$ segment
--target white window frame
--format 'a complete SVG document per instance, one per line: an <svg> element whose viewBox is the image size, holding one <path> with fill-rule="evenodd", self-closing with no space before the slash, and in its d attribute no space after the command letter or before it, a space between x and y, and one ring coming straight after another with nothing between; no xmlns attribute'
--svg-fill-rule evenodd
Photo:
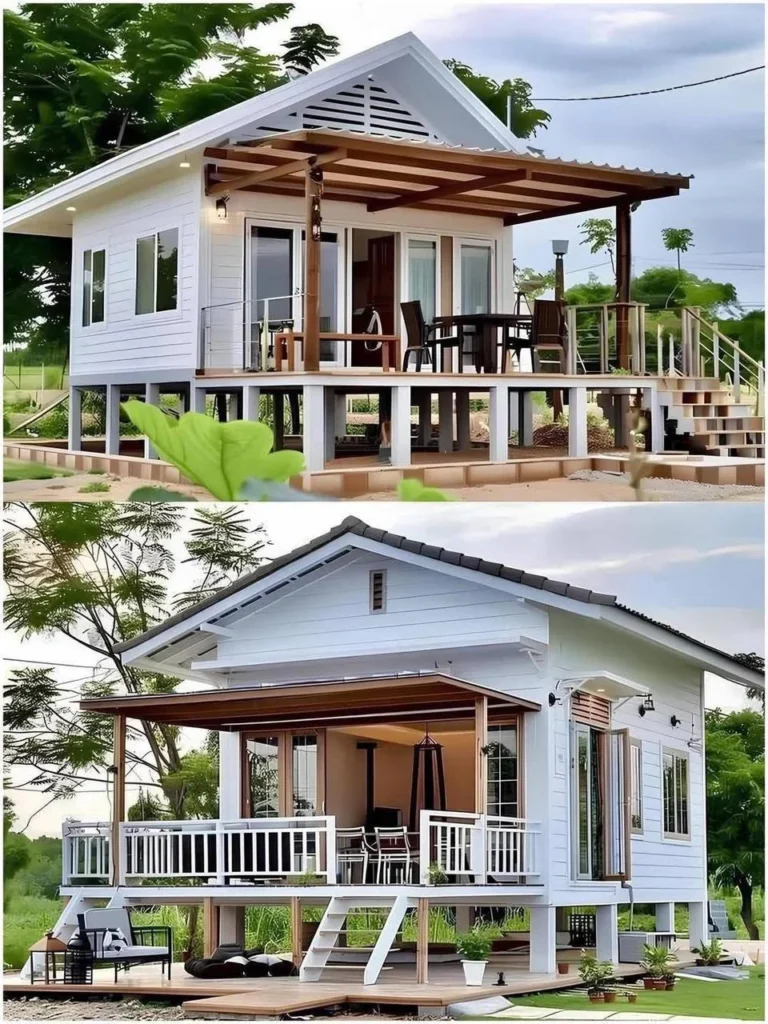
<svg viewBox="0 0 768 1024"><path fill-rule="evenodd" d="M588 755L591 771L591 760L590 727L576 722L570 722L570 753L571 767L570 778L571 800L571 821L569 830L572 844L572 879L579 881L596 882L592 877L593 866L592 861L591 836L591 802L587 803L588 831L590 842L588 849L589 866L586 873L581 871L580 862L579 805L578 770L578 741L580 735L586 736L587 742Z"/></svg>
<svg viewBox="0 0 768 1024"><path fill-rule="evenodd" d="M692 837L691 830L691 819L692 815L691 800L691 766L688 752L674 747L666 747L662 745L661 750L660 777L661 793L661 832L663 840L677 842L690 842ZM669 755L677 760L683 760L686 764L686 786L685 795L687 811L687 832L667 831L665 825L665 819L664 764L665 755ZM677 785L673 784L673 800L677 792ZM674 771L675 779L677 774L677 768L675 764ZM677 808L675 808L675 817L677 821Z"/></svg>
<svg viewBox="0 0 768 1024"><path fill-rule="evenodd" d="M461 270L461 246L487 247L490 251L491 255L490 286L491 284L490 307L489 313L497 311L498 293L497 269L498 265L497 240L495 238L453 235L453 312L457 315L461 314L462 275Z"/></svg>
<svg viewBox="0 0 768 1024"><path fill-rule="evenodd" d="M400 293L403 297L402 301L410 301L414 298L409 291L410 268L409 245L411 241L432 242L435 246L435 253L436 257L435 266L435 315L440 316L442 298L441 285L441 234L426 232L408 232L400 234L401 242L401 270ZM401 334L404 334L404 325L401 324Z"/></svg>
<svg viewBox="0 0 768 1024"><path fill-rule="evenodd" d="M244 280L245 318L250 328L253 299L252 290L252 256L251 233L253 227L292 231L292 286L291 315L296 331L303 330L303 302L304 278L302 231L306 228L304 221L286 217L277 219L245 216L244 221ZM335 233L337 237L337 311L338 331L347 332L347 263L346 259L347 243L347 233L344 226L324 221L322 227L323 233ZM322 360L322 366L329 368L343 365L343 343L336 343L336 357L332 360Z"/></svg>
<svg viewBox="0 0 768 1024"><path fill-rule="evenodd" d="M178 221L154 226L149 229L138 231L134 234L133 257L133 318L144 322L149 318L156 320L176 320L181 319L182 313L182 226ZM157 240L159 234L171 230L177 230L177 299L175 308L168 310L157 310L157 279L158 269ZM136 312L138 293L138 242L142 240L153 235L155 240L154 259L154 310L143 313Z"/></svg>
<svg viewBox="0 0 768 1024"><path fill-rule="evenodd" d="M632 837L641 837L644 833L645 815L644 796L643 753L643 747L641 739L630 736L630 760L634 757L633 751L637 750L638 767L637 774L637 794L632 783L632 763L630 763L630 777L632 788L629 796L630 802L630 830ZM632 822L632 803L636 795L638 800L640 824L636 827Z"/></svg>
<svg viewBox="0 0 768 1024"><path fill-rule="evenodd" d="M79 330L96 331L102 330L106 327L108 318L107 309L108 256L108 248L106 242L84 244L80 251L79 262L79 286L75 291L80 297L80 308L77 323ZM104 316L102 320L97 322L93 322L93 288L92 284L93 266L93 254L100 251L104 252ZM90 323L83 323L83 297L85 282L84 258L87 252L91 253Z"/></svg>

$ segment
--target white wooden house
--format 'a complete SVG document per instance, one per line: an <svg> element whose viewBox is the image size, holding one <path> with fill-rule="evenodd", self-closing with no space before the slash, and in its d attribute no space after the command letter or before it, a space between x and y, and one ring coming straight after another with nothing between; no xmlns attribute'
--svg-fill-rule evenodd
<svg viewBox="0 0 768 1024"><path fill-rule="evenodd" d="M689 904L691 944L708 937L703 720L705 671L744 686L763 686L763 677L726 654L620 604L619 599L383 531L351 519L121 646L122 659L133 666L208 684L196 692L83 700L81 707L115 716L114 821L64 823L63 894L72 898L57 928L64 936L84 907L108 896L113 907L200 903L206 907L206 947L241 937L244 906L291 903L298 923L303 903L325 906L325 916L303 959L298 924L294 933L294 956L305 982L333 980L338 933L350 908L384 907L388 918L365 967L365 984L375 984L404 916L411 908L456 907L457 921L468 927L473 907L521 907L530 910L530 972L554 974L568 907L596 906L596 949L601 959L619 960L617 910L633 903L655 904L658 932L674 932L674 903ZM125 719L217 730L220 743L219 819L208 821L126 821ZM414 776L414 750L427 736L440 747L441 774ZM420 930L419 980L427 981L428 948Z"/></svg>
<svg viewBox="0 0 768 1024"><path fill-rule="evenodd" d="M707 336L693 312L687 317L682 346L646 336L643 307L630 302L631 210L638 202L675 195L690 184L687 176L552 159L530 152L413 34L405 34L108 160L12 207L5 215L5 231L73 238L69 449L81 451L81 397L90 389L106 395L106 454L119 454L119 401L132 393L156 404L163 392L180 394L187 408L203 410L207 395L219 395L221 415L256 418L262 397L271 402L278 444L302 445L310 473L318 473L345 453L347 395L377 393L391 463L400 468L437 456L469 457L469 393L488 397L490 439L481 456L494 463L510 460L509 434L531 445L533 392L552 388L552 373L535 372L527 351L505 363L497 349L511 324L479 327L445 323L441 334L466 330L462 351L448 350L438 372L403 372L404 329L399 303L419 299L425 318L521 313L513 277L513 236L530 221L615 207L617 222L617 303L568 311L568 343L557 381L570 411L569 455L587 455L586 402L588 389L612 411L620 444L629 394L650 417L649 448L662 451L667 420L725 454L758 455L760 421L744 389L761 390L763 370L720 335ZM359 338L369 325L368 306L374 306L392 345ZM440 436L431 437L430 401L439 396ZM410 428L413 407L419 410L419 429Z"/></svg>

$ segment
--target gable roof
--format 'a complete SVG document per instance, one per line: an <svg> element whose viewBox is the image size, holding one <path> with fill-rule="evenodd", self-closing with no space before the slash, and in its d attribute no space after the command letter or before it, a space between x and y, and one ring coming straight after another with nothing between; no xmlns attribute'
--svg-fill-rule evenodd
<svg viewBox="0 0 768 1024"><path fill-rule="evenodd" d="M748 668L734 656L707 644L664 623L655 620L619 602L616 596L588 589L473 556L467 555L370 526L357 517L348 516L336 527L235 581L227 587L137 636L116 646L117 653L127 652L190 618L262 580L303 557L318 552L330 542L347 534L371 540L392 548L511 582L539 592L617 612L619 616L610 618L615 624L627 626L625 619L639 622L679 639L732 665L734 674L741 677L733 680L745 685L761 686L763 677L760 673Z"/></svg>
<svg viewBox="0 0 768 1024"><path fill-rule="evenodd" d="M268 120L298 104L329 93L352 80L389 68L418 95L418 101L431 110L443 104L445 109L440 120L444 136L450 142L515 152L516 138L467 87L412 33L408 32L357 54L325 65L308 74L113 157L9 208L4 215L5 231L66 236L71 234L72 216L65 211L66 204L114 184L128 175L143 176L156 181L158 172L178 172L178 156L201 157L205 146L228 140L256 121Z"/></svg>

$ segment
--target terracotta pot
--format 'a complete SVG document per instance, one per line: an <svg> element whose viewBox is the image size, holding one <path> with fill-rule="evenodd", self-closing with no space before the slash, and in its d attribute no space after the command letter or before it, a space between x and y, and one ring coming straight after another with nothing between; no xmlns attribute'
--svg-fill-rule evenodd
<svg viewBox="0 0 768 1024"><path fill-rule="evenodd" d="M606 992L604 995L604 1003L612 1003L616 1002L616 992Z"/></svg>
<svg viewBox="0 0 768 1024"><path fill-rule="evenodd" d="M662 978L653 979L653 986L654 990L662 991L666 990L667 986L666 979Z"/></svg>
<svg viewBox="0 0 768 1024"><path fill-rule="evenodd" d="M637 993L631 992L627 992L627 999L629 1003L637 1003Z"/></svg>
<svg viewBox="0 0 768 1024"><path fill-rule="evenodd" d="M656 987L654 983L656 980L651 977L644 977L643 980L644 988L647 990L652 990Z"/></svg>
<svg viewBox="0 0 768 1024"><path fill-rule="evenodd" d="M666 986L666 990L670 990L674 989L676 980L675 978L664 979Z"/></svg>
<svg viewBox="0 0 768 1024"><path fill-rule="evenodd" d="M588 993L588 997L590 1002L595 1003L604 1001L604 993Z"/></svg>
<svg viewBox="0 0 768 1024"><path fill-rule="evenodd" d="M563 963L561 962L557 964L557 969L559 974L565 975L569 973L569 967L570 967L569 963Z"/></svg>

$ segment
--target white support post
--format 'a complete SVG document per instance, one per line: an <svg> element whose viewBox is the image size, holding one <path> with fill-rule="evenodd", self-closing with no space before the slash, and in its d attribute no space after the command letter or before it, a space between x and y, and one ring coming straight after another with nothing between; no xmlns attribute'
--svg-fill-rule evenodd
<svg viewBox="0 0 768 1024"><path fill-rule="evenodd" d="M531 909L529 969L533 974L554 974L556 970L556 912L554 906L533 906Z"/></svg>
<svg viewBox="0 0 768 1024"><path fill-rule="evenodd" d="M596 956L599 961L607 961L618 964L618 907L614 904L596 906Z"/></svg>
<svg viewBox="0 0 768 1024"><path fill-rule="evenodd" d="M459 935L471 930L474 923L474 909L471 905L462 904L456 906L455 910L456 918L456 930Z"/></svg>
<svg viewBox="0 0 768 1024"><path fill-rule="evenodd" d="M663 411L656 388L642 388L643 407L649 411L650 417L650 450L654 453L662 452L664 448L664 426Z"/></svg>
<svg viewBox="0 0 768 1024"><path fill-rule="evenodd" d="M420 390L417 395L416 402L418 413L418 445L421 447L427 447L431 443L432 433L431 413L432 397L431 392L424 390Z"/></svg>
<svg viewBox="0 0 768 1024"><path fill-rule="evenodd" d="M336 817L332 815L326 817L326 871L327 883L331 885L337 884L336 840Z"/></svg>
<svg viewBox="0 0 768 1024"><path fill-rule="evenodd" d="M471 831L470 840L470 860L471 872L475 879L475 884L485 885L487 880L487 815L479 815L477 821Z"/></svg>
<svg viewBox="0 0 768 1024"><path fill-rule="evenodd" d="M206 411L207 392L205 388L192 386L190 398L190 409L194 412L205 415Z"/></svg>
<svg viewBox="0 0 768 1024"><path fill-rule="evenodd" d="M420 884L425 885L430 885L434 884L431 878L429 870L430 858L430 818L429 811L421 810L419 821L419 860Z"/></svg>
<svg viewBox="0 0 768 1024"><path fill-rule="evenodd" d="M458 451L463 452L469 451L471 447L471 432L470 425L471 421L470 412L470 394L468 388L461 388L456 391L455 403L456 411L456 425L457 445Z"/></svg>
<svg viewBox="0 0 768 1024"><path fill-rule="evenodd" d="M335 437L345 437L347 430L347 394L336 391L334 394L334 431Z"/></svg>
<svg viewBox="0 0 768 1024"><path fill-rule="evenodd" d="M396 467L405 467L411 465L411 385L396 385L391 388L391 466Z"/></svg>
<svg viewBox="0 0 768 1024"><path fill-rule="evenodd" d="M68 440L67 444L69 451L82 451L82 392L80 388L70 386L69 393Z"/></svg>
<svg viewBox="0 0 768 1024"><path fill-rule="evenodd" d="M453 426L453 393L449 390L441 389L438 393L439 453L448 454L453 452L454 431Z"/></svg>
<svg viewBox="0 0 768 1024"><path fill-rule="evenodd" d="M655 904L655 927L658 932L675 932L675 902L669 902L667 903L659 903Z"/></svg>
<svg viewBox="0 0 768 1024"><path fill-rule="evenodd" d="M568 389L569 413L568 444L568 454L572 457L586 457L588 453L587 414L587 391L585 387L572 387Z"/></svg>
<svg viewBox="0 0 768 1024"><path fill-rule="evenodd" d="M565 311L566 319L567 339L568 337L566 368L568 375L575 375L577 372L578 348L578 339L575 307L567 306Z"/></svg>
<svg viewBox="0 0 768 1024"><path fill-rule="evenodd" d="M303 450L307 472L319 472L325 468L325 426L324 387L320 385L304 385L303 390Z"/></svg>
<svg viewBox="0 0 768 1024"><path fill-rule="evenodd" d="M331 388L324 388L324 459L326 464L335 458L336 440L336 419L335 390Z"/></svg>
<svg viewBox="0 0 768 1024"><path fill-rule="evenodd" d="M664 356L663 333L662 325L659 323L657 326L657 376L664 376Z"/></svg>
<svg viewBox="0 0 768 1024"><path fill-rule="evenodd" d="M152 406L158 407L160 403L160 388L159 384L153 383L147 383L145 386L145 403ZM144 458L149 459L157 459L158 455L148 438L145 438Z"/></svg>
<svg viewBox="0 0 768 1024"><path fill-rule="evenodd" d="M508 384L490 386L489 394L489 461L494 462L507 462L509 457L509 427Z"/></svg>
<svg viewBox="0 0 768 1024"><path fill-rule="evenodd" d="M223 820L237 820L242 817L241 799L242 771L240 744L240 734L233 732L219 732L219 817Z"/></svg>
<svg viewBox="0 0 768 1024"><path fill-rule="evenodd" d="M245 936L245 906L233 906L226 904L221 904L218 908L218 936L214 936L216 945L231 944L244 948Z"/></svg>
<svg viewBox="0 0 768 1024"><path fill-rule="evenodd" d="M218 819L215 824L216 867L216 884L221 885L226 884L225 845L225 834L222 825L221 819Z"/></svg>
<svg viewBox="0 0 768 1024"><path fill-rule="evenodd" d="M708 913L708 906L707 901L689 903L689 944L691 949L698 947L704 942L709 942Z"/></svg>
<svg viewBox="0 0 768 1024"><path fill-rule="evenodd" d="M259 421L259 413L260 397L261 393L260 388L250 385L243 386L242 407L242 419L245 421Z"/></svg>
<svg viewBox="0 0 768 1024"><path fill-rule="evenodd" d="M105 435L105 454L118 455L120 439L119 429L120 413L120 385L108 384L106 388Z"/></svg>
<svg viewBox="0 0 768 1024"><path fill-rule="evenodd" d="M675 360L674 337L671 332L668 337L668 350L669 376L671 377L676 376Z"/></svg>
<svg viewBox="0 0 768 1024"><path fill-rule="evenodd" d="M508 394L508 422L510 436L513 432L517 434L517 445L520 446L522 442L520 428L520 393L510 388Z"/></svg>
<svg viewBox="0 0 768 1024"><path fill-rule="evenodd" d="M520 433L520 444L525 447L531 447L533 444L534 428L533 413L534 409L533 396L533 392L527 391L521 394L520 399L521 406L520 425L519 429Z"/></svg>

